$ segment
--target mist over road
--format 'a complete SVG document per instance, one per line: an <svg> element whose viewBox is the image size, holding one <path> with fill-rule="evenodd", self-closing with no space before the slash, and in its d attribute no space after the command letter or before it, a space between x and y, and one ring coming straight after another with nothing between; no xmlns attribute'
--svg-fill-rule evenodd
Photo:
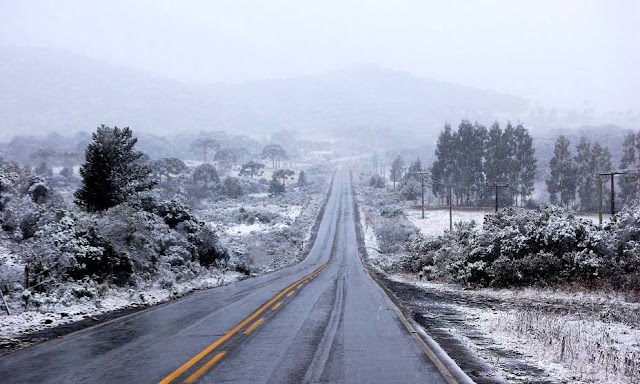
<svg viewBox="0 0 640 384"><path fill-rule="evenodd" d="M348 171L338 168L318 231L316 242L305 260L289 268L227 286L197 293L173 302L23 350L0 358L0 376L5 383L40 382L60 383L165 382L257 382L288 383L313 382L401 383L422 382L436 383L445 382L438 370L402 323L393 307L366 271L358 256L352 186Z"/></svg>

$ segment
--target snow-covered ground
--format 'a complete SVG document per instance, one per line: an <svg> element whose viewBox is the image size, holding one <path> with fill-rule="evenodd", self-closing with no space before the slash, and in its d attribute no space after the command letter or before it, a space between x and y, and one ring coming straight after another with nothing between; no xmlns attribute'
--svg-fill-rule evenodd
<svg viewBox="0 0 640 384"><path fill-rule="evenodd" d="M448 209L425 209L425 219L422 219L422 214L420 209L405 209L407 217L416 228L425 236L435 236L442 235L444 231L449 229L450 223L449 213ZM468 210L458 210L454 209L452 212L452 218L454 223L459 222L469 222L474 221L480 228L483 222L485 214L490 214L494 213L494 209L486 208L488 209Z"/></svg>
<svg viewBox="0 0 640 384"><path fill-rule="evenodd" d="M464 327L457 327L454 321L447 330L493 367L506 381L520 383L537 382L541 377L527 376L525 372L514 370L514 360L519 360L547 374L553 382L590 383L640 383L640 303L628 300L623 294L607 292L565 292L547 289L528 288L520 290L500 289L465 290L454 285L419 281L413 275L390 275L391 280L413 285L424 290L427 300L432 297L448 297L453 298L441 304L464 319Z"/></svg>
<svg viewBox="0 0 640 384"><path fill-rule="evenodd" d="M87 297L77 298L70 294L57 301L46 301L38 303L38 307L24 312L19 308L12 308L12 315L0 315L0 347L20 343L16 340L21 336L37 331L90 318L109 312L129 308L135 308L156 305L183 296L192 291L216 287L234 282L241 278L242 274L235 272L227 272L223 273L213 268L209 270L203 269L200 275L189 281L181 283L174 283L170 288L162 288L160 282L149 283L133 289L111 287L105 292L95 292L95 297ZM74 286L69 284L67 292L73 292Z"/></svg>
<svg viewBox="0 0 640 384"><path fill-rule="evenodd" d="M438 330L429 330L437 333L443 331L454 346L459 342L470 353L489 366L495 376L506 382L529 383L640 383L640 304L637 299L621 293L599 291L542 289L538 288L512 289L478 289L470 290L451 284L419 281L416 275L398 274L387 274L389 280L413 287L414 292L400 296L418 317L423 316ZM385 199L379 196L381 192L364 188L360 196L361 222L367 254L372 265L384 271L396 271L400 255L379 253L375 230L377 225L386 220L378 215L385 209ZM421 210L403 207L407 219L424 235L437 236L449 229L449 209L425 209L425 219L421 219ZM494 214L492 208L474 210L458 209L453 211L453 221L476 222L481 230L485 214ZM598 214L575 214L598 224ZM391 207L402 206L390 201ZM605 224L609 218L604 214Z"/></svg>
<svg viewBox="0 0 640 384"><path fill-rule="evenodd" d="M450 226L449 210L445 208L441 209L435 209L431 208L425 210L425 217L423 220L420 208L416 209L405 209L406 216L418 230L425 236L435 236L442 235ZM469 222L474 221L480 230L486 214L494 214L494 208L463 209L463 210L454 208L452 212L453 223L460 222ZM576 213L575 216L590 220L595 224L598 224L599 218L597 213ZM610 221L609 215L603 214L603 223L606 224Z"/></svg>
<svg viewBox="0 0 640 384"><path fill-rule="evenodd" d="M196 217L214 227L221 242L230 252L234 268L245 260L248 268L239 272L212 267L196 269L195 275L177 279L170 270L160 269L161 275L149 280L138 279L135 288L121 288L109 283L98 284L90 280L55 284L51 294L24 291L20 288L25 275L25 268L19 245L0 237L0 284L14 287L7 298L11 314L7 315L4 306L0 300L0 350L22 346L31 335L58 326L88 319L104 318L116 315L112 312L149 306L175 299L195 290L211 288L231 283L251 274L264 273L290 265L298 260L309 246L308 242L311 235L311 229L326 193L328 171L308 172L311 183L306 189L288 187L286 193L275 197L265 193L247 194L238 199L229 199L205 201L193 211ZM30 306L25 310L24 305L27 300ZM0 236L5 236L1 230Z"/></svg>

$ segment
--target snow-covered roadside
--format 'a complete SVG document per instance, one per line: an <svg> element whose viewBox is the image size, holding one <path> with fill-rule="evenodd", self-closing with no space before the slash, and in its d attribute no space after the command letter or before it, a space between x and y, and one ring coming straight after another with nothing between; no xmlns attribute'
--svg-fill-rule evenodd
<svg viewBox="0 0 640 384"><path fill-rule="evenodd" d="M114 316L117 311L148 307L176 299L196 290L212 288L232 283L248 276L245 272L225 271L212 267L200 269L200 273L194 277L184 281L158 276L154 281L139 281L136 288L119 288L108 284L90 285L83 283L69 283L59 287L57 291L64 292L60 300L34 293L30 298L29 310L24 311L21 298L16 293L9 301L11 315L7 315L0 301L0 353L25 346L30 343L44 340L40 338L30 341L33 334L41 334L60 326L76 327L72 324L87 320L96 324L106 316ZM271 240L282 248L287 242L286 254L278 253L283 256L277 260L271 260L257 273L264 273L290 265L302 257L312 235L312 228L326 193L326 188L315 192L299 192L297 200L288 201L286 196L276 200L264 194L256 194L240 201L231 201L224 207L216 209L216 214L222 217L235 210L257 208L271 219L269 223L262 223L258 220L252 224L226 222L214 222L209 224L216 227L223 243L232 251L246 243L258 239ZM19 257L4 246L0 240L0 272L7 274L13 271L19 280L24 277L24 265ZM247 258L257 259L261 250L255 248L244 248ZM300 245L287 243L291 239L300 239Z"/></svg>
<svg viewBox="0 0 640 384"><path fill-rule="evenodd" d="M39 303L39 308L26 311L13 310L12 315L0 314L0 350L22 344L21 338L34 332L76 322L87 318L94 319L98 316L106 313L129 308L138 308L151 306L166 302L183 296L193 291L212 288L238 281L243 275L237 272L221 272L216 269L207 269L203 268L200 275L189 281L174 284L167 288L162 287L161 281L142 285L136 289L126 288L110 288L102 293L99 289L93 292L93 297L85 296L78 298L68 295L67 299L56 302ZM70 285L68 291L72 292L74 287Z"/></svg>
<svg viewBox="0 0 640 384"><path fill-rule="evenodd" d="M424 296L417 299L416 305L420 308L419 300L441 300L439 304L465 321L461 324L455 321L447 322L447 330L490 365L509 382L527 383L540 381L539 372L544 372L552 382L593 383L640 383L640 303L629 301L620 293L580 292L558 292L553 290L529 288L521 290L495 290L491 289L465 290L453 285L418 281L413 275L389 275L390 280L418 287L424 292ZM536 369L521 370L523 364Z"/></svg>
<svg viewBox="0 0 640 384"><path fill-rule="evenodd" d="M419 209L408 209L394 201L392 194L382 195L383 191L368 189L361 184L358 196L361 215L361 224L369 261L386 278L384 283L414 315L417 321L473 379L483 383L501 381L523 383L640 383L640 302L622 293L578 290L572 291L530 288L520 289L483 289L467 290L455 285L419 281L416 275L393 274L402 267L403 253L379 253L377 230L391 217L404 220L395 210L401 209L412 224L425 236L442 235L449 227L449 210L426 210L424 220ZM481 229L485 214L493 214L493 209L477 210L464 210L453 211L453 221L476 222ZM597 222L597 215L577 215ZM487 366L484 371L476 368Z"/></svg>

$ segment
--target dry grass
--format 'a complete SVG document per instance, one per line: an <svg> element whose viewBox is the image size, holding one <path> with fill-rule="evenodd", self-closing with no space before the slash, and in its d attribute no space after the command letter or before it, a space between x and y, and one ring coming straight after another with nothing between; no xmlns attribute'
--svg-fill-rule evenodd
<svg viewBox="0 0 640 384"><path fill-rule="evenodd" d="M558 315L534 309L504 312L493 319L491 328L495 331L514 335L522 345L526 352L541 360L559 363L581 381L589 382L640 383L640 331L618 323L609 323L598 320L586 320L564 315Z"/></svg>

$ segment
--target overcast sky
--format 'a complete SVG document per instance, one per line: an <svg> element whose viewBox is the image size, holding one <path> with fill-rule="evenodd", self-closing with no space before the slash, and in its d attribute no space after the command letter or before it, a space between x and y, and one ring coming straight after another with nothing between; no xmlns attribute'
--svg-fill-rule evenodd
<svg viewBox="0 0 640 384"><path fill-rule="evenodd" d="M424 77L520 95L547 105L581 107L585 101L601 110L640 110L640 0L575 1L571 0L530 1L504 0L460 1L348 0L287 1L230 0L226 1L34 1L0 0L0 44L45 46L59 48L180 80L199 83L232 82L309 74L366 63L406 71Z"/></svg>

